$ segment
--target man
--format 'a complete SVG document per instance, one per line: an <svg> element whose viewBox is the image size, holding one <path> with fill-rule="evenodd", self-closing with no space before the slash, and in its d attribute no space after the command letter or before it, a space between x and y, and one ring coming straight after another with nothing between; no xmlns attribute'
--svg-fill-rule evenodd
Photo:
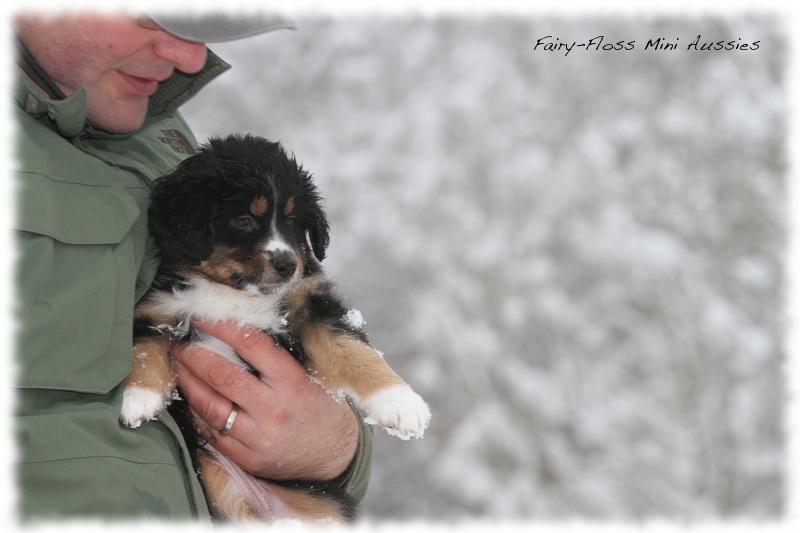
<svg viewBox="0 0 800 533"><path fill-rule="evenodd" d="M19 56L14 88L17 150L17 315L21 322L17 340L17 380L16 431L20 459L17 471L20 513L26 519L60 516L91 517L159 517L208 519L209 513L179 430L167 412L136 430L124 427L117 420L122 397L121 384L131 368L132 309L150 285L157 266L152 242L147 238L146 219L150 181L169 172L198 145L177 107L229 66L206 48L205 42L235 38L293 25L280 17L174 19L120 14L71 13L53 16L26 14L15 17ZM369 475L372 433L344 402L339 403L309 379L298 363L261 331L239 331L227 324L199 324L204 330L232 346L260 372L261 378L242 372L223 358L196 348L175 350L179 386L198 419L200 433L215 440L215 447L250 472L273 479L337 479L357 499L363 498ZM230 416L236 403L239 415Z"/></svg>

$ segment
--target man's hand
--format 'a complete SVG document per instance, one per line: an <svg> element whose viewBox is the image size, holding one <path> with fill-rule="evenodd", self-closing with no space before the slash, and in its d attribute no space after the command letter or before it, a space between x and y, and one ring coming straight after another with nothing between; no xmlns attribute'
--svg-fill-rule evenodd
<svg viewBox="0 0 800 533"><path fill-rule="evenodd" d="M219 355L198 347L176 346L172 352L175 359L175 368L182 394L194 413L199 432L218 450L248 472L271 479L305 479L330 480L343 473L354 457L358 443L358 420L346 400L337 401L319 385L311 381L305 368L267 334L252 328L239 328L229 323L214 324L196 323L198 328L234 348L243 359L261 374L257 377ZM233 426L225 436L220 434L235 404L240 408Z"/></svg>

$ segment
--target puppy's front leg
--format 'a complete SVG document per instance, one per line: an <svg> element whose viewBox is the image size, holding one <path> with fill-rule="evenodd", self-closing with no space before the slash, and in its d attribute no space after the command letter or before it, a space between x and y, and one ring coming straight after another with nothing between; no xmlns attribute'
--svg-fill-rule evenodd
<svg viewBox="0 0 800 533"><path fill-rule="evenodd" d="M153 419L160 412L164 409L173 397L176 387L176 378L168 356L169 342L169 335L153 332L156 334L136 339L132 353L132 369L125 381L122 407L120 413L120 421L127 426L134 428L138 427L145 421Z"/></svg>
<svg viewBox="0 0 800 533"><path fill-rule="evenodd" d="M313 377L327 390L336 395L347 395L359 407L367 413L366 422L384 426L389 433L404 439L422 436L430 418L430 410L422 398L390 368L380 353L369 345L359 325L354 326L349 318L351 311L342 302L332 281L321 274L315 274L305 279L284 297L289 327L300 342L306 357L305 363Z"/></svg>
<svg viewBox="0 0 800 533"><path fill-rule="evenodd" d="M362 409L367 413L366 422L383 426L391 434L405 439L422 437L430 418L430 410L422 398L401 378L390 368L379 352L367 344L344 334L321 326L306 331L302 342L309 357L309 369L317 380L331 392L347 395Z"/></svg>

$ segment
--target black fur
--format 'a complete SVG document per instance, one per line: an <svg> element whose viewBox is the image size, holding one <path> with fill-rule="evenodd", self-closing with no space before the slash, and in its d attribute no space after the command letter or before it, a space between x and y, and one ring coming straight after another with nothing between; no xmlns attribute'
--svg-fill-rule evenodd
<svg viewBox="0 0 800 533"><path fill-rule="evenodd" d="M200 153L186 160L171 174L155 181L149 213L149 230L157 242L161 264L150 289L135 309L133 365L126 382L119 420L133 429L153 418L172 399L176 380L169 358L170 339L191 342L197 338L190 319L233 320L263 328L290 351L326 389L351 401L372 422L403 438L421 438L430 418L430 408L388 365L381 353L373 348L358 324L352 324L348 308L321 266L329 241L329 228L320 197L310 177L279 144L248 135L211 140ZM348 521L355 517L355 507L337 479L331 482L258 480L265 493L246 502L225 496L224 488L234 481L225 473L243 473L200 440L188 414L186 403L178 401L168 407L183 431L196 467L210 484L205 487L210 508L224 518L239 520L269 520L288 514L298 519ZM264 502L266 491L281 499L286 506L279 511Z"/></svg>
<svg viewBox="0 0 800 533"><path fill-rule="evenodd" d="M148 212L148 228L158 245L161 265L148 295L181 287L187 280L187 270L209 258L217 246L228 246L237 259L248 260L264 232L254 231L251 238L239 229L231 226L231 220L239 215L247 215L252 198L267 197L270 207L267 218L251 221L261 229L275 215L279 232L289 244L299 250L303 258L304 278L319 271L329 243L329 225L322 207L322 201L310 176L278 143L249 135L211 139L198 156L187 159L171 174L154 182L151 207ZM342 487L342 480L326 481L269 481L283 487L306 491L337 502L345 519L351 522L355 517L355 504ZM332 284L324 289L330 292L311 295L305 311L308 322L340 322L347 309L339 299L333 296L335 290ZM167 408L178 424L190 449L195 467L199 467L197 458L205 444L193 426L185 400L175 400ZM301 345L291 333L280 334L270 333L304 365L308 358ZM157 335L154 324L145 317L137 317L134 330L137 336ZM231 279L213 279L238 288L257 281L249 274L237 274ZM295 200L291 223L274 209L288 198ZM351 331L355 338L366 341L365 335L343 323L338 328ZM195 332L192 327L180 341L191 341Z"/></svg>
<svg viewBox="0 0 800 533"><path fill-rule="evenodd" d="M296 224L308 231L313 252L318 262L324 259L329 242L329 225L322 209L322 201L311 178L279 144L254 136L247 135L211 139L198 155L185 160L169 178L156 180L152 194L153 201L148 213L148 229L159 244L162 262L166 268L183 264L198 264L211 255L215 243L234 242L223 235L230 229L220 227L217 222L222 218L219 209L234 210L244 208L254 196L263 195L274 201L276 195L298 198L297 212L303 214Z"/></svg>

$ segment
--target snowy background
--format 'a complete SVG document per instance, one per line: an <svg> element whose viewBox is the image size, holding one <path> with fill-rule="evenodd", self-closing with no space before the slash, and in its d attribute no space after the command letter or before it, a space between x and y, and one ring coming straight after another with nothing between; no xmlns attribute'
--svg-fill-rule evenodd
<svg viewBox="0 0 800 533"><path fill-rule="evenodd" d="M367 518L401 520L499 519L780 518L785 509L784 361L784 254L788 239L786 42L779 22L769 18L538 18L481 16L446 18L378 17L298 18L299 29L211 47L235 67L183 108L199 138L246 131L282 141L315 176L325 196L333 228L329 265L353 305L363 312L372 341L432 407L433 421L423 440L403 442L378 430L371 488L362 507ZM534 47L546 35L567 44L604 36L604 44L635 41L635 50L550 52ZM698 34L705 41L759 42L759 50L686 51ZM648 38L680 44L679 50L643 50Z"/></svg>

